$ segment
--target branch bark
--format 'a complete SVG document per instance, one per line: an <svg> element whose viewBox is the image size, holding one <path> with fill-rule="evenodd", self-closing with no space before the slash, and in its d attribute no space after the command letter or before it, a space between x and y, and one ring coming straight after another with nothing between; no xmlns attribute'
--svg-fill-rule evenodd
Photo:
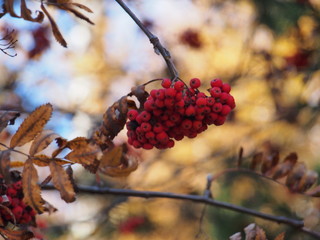
<svg viewBox="0 0 320 240"><path fill-rule="evenodd" d="M163 46L160 41L158 37L151 33L143 24L139 19L131 10L122 0L115 0L124 10L135 22L144 33L149 39L151 43L154 47L154 49L157 54L161 54L165 61L167 65L169 71L171 75L172 80L175 81L179 76L178 72L173 62L169 51L165 48Z"/></svg>

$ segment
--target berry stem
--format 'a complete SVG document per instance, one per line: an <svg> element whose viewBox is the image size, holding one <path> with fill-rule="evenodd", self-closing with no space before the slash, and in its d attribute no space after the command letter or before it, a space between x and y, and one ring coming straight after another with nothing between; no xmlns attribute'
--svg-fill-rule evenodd
<svg viewBox="0 0 320 240"><path fill-rule="evenodd" d="M167 65L169 71L171 75L173 81L174 81L178 78L179 74L171 58L171 55L169 51L165 48L164 48L160 42L159 38L149 31L138 18L125 3L121 0L115 0L124 10L134 21L149 39L151 43L154 47L155 51L158 55L161 54L165 61Z"/></svg>

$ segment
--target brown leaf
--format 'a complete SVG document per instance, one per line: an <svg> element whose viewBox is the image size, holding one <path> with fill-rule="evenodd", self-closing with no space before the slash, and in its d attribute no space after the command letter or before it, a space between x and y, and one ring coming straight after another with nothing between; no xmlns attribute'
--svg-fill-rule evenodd
<svg viewBox="0 0 320 240"><path fill-rule="evenodd" d="M37 166L44 167L49 166L50 162L54 161L55 162L59 165L70 164L70 162L59 158L52 158L46 155L42 154L40 154L32 157L33 163L37 165Z"/></svg>
<svg viewBox="0 0 320 240"><path fill-rule="evenodd" d="M3 213L3 211L4 211L10 215L13 220L13 224L16 225L16 219L14 214L13 214L11 209L6 206L2 204L0 204L0 208L4 209L0 211ZM9 201L8 197L4 198L3 199L3 203L9 203Z"/></svg>
<svg viewBox="0 0 320 240"><path fill-rule="evenodd" d="M74 139L69 141L66 143L66 147L72 150L78 149L79 148L83 148L87 147L87 146L89 143L89 139L88 139L84 137L78 137Z"/></svg>
<svg viewBox="0 0 320 240"><path fill-rule="evenodd" d="M32 11L27 8L25 0L21 0L21 7L20 5L21 11L21 18L28 21L41 23L42 22L44 18L44 14L40 11L37 11L38 15L34 18L32 16Z"/></svg>
<svg viewBox="0 0 320 240"><path fill-rule="evenodd" d="M67 202L71 202L75 201L75 194L73 186L69 178L69 176L63 168L63 167L57 164L56 162L52 161L49 166L50 168L52 178L54 186L59 190L62 199Z"/></svg>
<svg viewBox="0 0 320 240"><path fill-rule="evenodd" d="M307 171L307 172L301 180L297 190L300 192L304 192L311 188L311 186L315 184L317 181L318 177L318 173L314 171L310 170Z"/></svg>
<svg viewBox="0 0 320 240"><path fill-rule="evenodd" d="M76 148L68 154L65 158L73 162L89 165L93 163L97 156L100 151L100 150L97 145L89 144L87 144L87 145L80 148Z"/></svg>
<svg viewBox="0 0 320 240"><path fill-rule="evenodd" d="M87 12L93 12L89 8L81 4L77 4L71 3L72 4L66 3L64 4L59 4L54 6L56 6L63 10L69 11L71 12L77 17L81 19L86 21L91 24L94 25L94 23L87 17L75 9L74 10L73 6L77 6L77 7L81 6L82 9L90 10Z"/></svg>
<svg viewBox="0 0 320 240"><path fill-rule="evenodd" d="M132 172L136 170L138 166L138 161L137 159L132 157L130 159L126 153L126 148L125 144L120 146L116 146L111 149L106 150L101 158L101 162L99 167L99 171L103 173L112 177L123 177L127 176Z"/></svg>
<svg viewBox="0 0 320 240"><path fill-rule="evenodd" d="M274 240L284 240L285 238L284 239L285 235L285 232L280 233L279 236L278 234Z"/></svg>
<svg viewBox="0 0 320 240"><path fill-rule="evenodd" d="M318 185L318 186L307 192L306 194L313 197L320 197L320 185Z"/></svg>
<svg viewBox="0 0 320 240"><path fill-rule="evenodd" d="M32 140L41 132L43 128L50 118L52 113L52 105L48 103L48 104L43 105L34 110L23 122L20 126L19 128L12 138L10 143L10 147L13 148L19 146L21 146L28 142Z"/></svg>
<svg viewBox="0 0 320 240"><path fill-rule="evenodd" d="M250 165L250 169L255 170L257 166L258 165L262 162L263 154L262 152L259 152L255 154L254 155Z"/></svg>
<svg viewBox="0 0 320 240"><path fill-rule="evenodd" d="M290 190L294 192L298 190L300 183L307 170L306 171L306 167L304 163L296 163L294 167L289 173L286 180L286 185Z"/></svg>
<svg viewBox="0 0 320 240"><path fill-rule="evenodd" d="M279 151L276 151L272 152L268 155L263 158L263 160L261 168L261 172L266 175L268 175L268 172L279 163Z"/></svg>
<svg viewBox="0 0 320 240"><path fill-rule="evenodd" d="M20 161L11 161L10 163L10 167L13 168L23 167L24 166L24 162Z"/></svg>
<svg viewBox="0 0 320 240"><path fill-rule="evenodd" d="M236 233L229 237L229 240L242 240L241 233L239 232L237 233Z"/></svg>
<svg viewBox="0 0 320 240"><path fill-rule="evenodd" d="M40 188L38 184L38 175L31 158L28 158L25 163L22 175L22 181L24 197L24 202L35 210L36 212L40 214L40 213L44 212L44 201L41 196L41 192Z"/></svg>
<svg viewBox="0 0 320 240"><path fill-rule="evenodd" d="M40 134L38 135L32 143L29 152L30 156L34 156L37 153L43 150L48 147L53 140L59 137L59 135L55 133L51 130L45 130Z"/></svg>
<svg viewBox="0 0 320 240"><path fill-rule="evenodd" d="M0 173L4 178L7 184L11 182L10 171L10 151L8 150L4 150L6 151L0 151Z"/></svg>
<svg viewBox="0 0 320 240"><path fill-rule="evenodd" d="M267 240L266 235L264 230L257 226L256 229L256 235L255 240Z"/></svg>
<svg viewBox="0 0 320 240"><path fill-rule="evenodd" d="M67 47L67 44L60 31L56 23L44 6L42 2L41 4L41 8L46 16L47 16L50 22L52 29L53 34L55 38L63 47Z"/></svg>
<svg viewBox="0 0 320 240"><path fill-rule="evenodd" d="M84 5L83 4L71 2L70 4L71 4L84 10L88 12L93 13L93 11L91 9Z"/></svg>
<svg viewBox="0 0 320 240"><path fill-rule="evenodd" d="M22 18L16 14L14 10L14 0L7 0L5 1L4 2L4 7L6 11L10 14L10 16L18 18Z"/></svg>
<svg viewBox="0 0 320 240"><path fill-rule="evenodd" d="M298 158L296 153L290 153L284 160L284 162L277 165L276 167L273 175L272 178L276 180L285 176L291 171L296 163Z"/></svg>
<svg viewBox="0 0 320 240"><path fill-rule="evenodd" d="M0 132L5 128L6 128L8 124L13 125L15 121L16 118L20 116L20 113L16 111L12 111L0 110Z"/></svg>
<svg viewBox="0 0 320 240"><path fill-rule="evenodd" d="M63 151L67 146L68 140L60 137L58 138L56 138L56 142L58 146L58 147L59 148L54 151L53 152L51 156L54 157L55 157Z"/></svg>
<svg viewBox="0 0 320 240"><path fill-rule="evenodd" d="M138 100L140 104L141 107L143 107L144 103L147 99L149 95L149 93L145 91L145 86L143 85L137 85L139 86L135 86L131 88L131 93L127 96L135 96Z"/></svg>
<svg viewBox="0 0 320 240"><path fill-rule="evenodd" d="M13 230L0 227L0 231L1 235L4 235L7 239L14 240L26 240L30 239L34 237L34 234L31 232L27 230Z"/></svg>

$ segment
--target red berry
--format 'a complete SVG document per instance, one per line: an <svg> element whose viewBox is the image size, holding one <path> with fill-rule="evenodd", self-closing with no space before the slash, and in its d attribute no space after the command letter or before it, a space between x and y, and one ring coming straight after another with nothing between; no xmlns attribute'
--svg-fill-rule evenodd
<svg viewBox="0 0 320 240"><path fill-rule="evenodd" d="M154 116L158 117L162 115L163 113L164 112L160 109L154 109L156 110L152 110L154 111L152 112Z"/></svg>
<svg viewBox="0 0 320 240"><path fill-rule="evenodd" d="M170 109L174 107L175 105L175 101L171 98L166 98L164 102L165 106L166 107Z"/></svg>
<svg viewBox="0 0 320 240"><path fill-rule="evenodd" d="M138 115L139 114L137 110L131 109L133 110L128 111L127 116L129 119L130 120L135 120Z"/></svg>
<svg viewBox="0 0 320 240"><path fill-rule="evenodd" d="M223 92L221 93L219 98L221 103L226 103L230 95L230 94Z"/></svg>
<svg viewBox="0 0 320 240"><path fill-rule="evenodd" d="M7 191L7 195L9 195L11 197L15 197L17 194L17 190L16 190L13 188L8 188Z"/></svg>
<svg viewBox="0 0 320 240"><path fill-rule="evenodd" d="M220 113L221 115L225 116L229 114L231 110L231 107L227 105L223 105L222 109Z"/></svg>
<svg viewBox="0 0 320 240"><path fill-rule="evenodd" d="M156 123L153 127L153 131L156 133L159 133L163 131L163 127L160 123Z"/></svg>
<svg viewBox="0 0 320 240"><path fill-rule="evenodd" d="M210 95L215 98L219 97L221 93L221 89L218 87L214 87L210 89Z"/></svg>
<svg viewBox="0 0 320 240"><path fill-rule="evenodd" d="M189 107L188 106L185 112L185 115L189 117L194 116L196 112L195 106L194 108L191 104Z"/></svg>
<svg viewBox="0 0 320 240"><path fill-rule="evenodd" d="M175 126L175 123L173 121L167 120L166 120L164 124L165 124L165 126L169 128Z"/></svg>
<svg viewBox="0 0 320 240"><path fill-rule="evenodd" d="M183 99L183 93L181 92L177 92L175 97L175 101L179 101Z"/></svg>
<svg viewBox="0 0 320 240"><path fill-rule="evenodd" d="M224 83L221 88L222 92L224 92L229 93L231 90L231 88L229 84L225 83Z"/></svg>
<svg viewBox="0 0 320 240"><path fill-rule="evenodd" d="M212 88L215 87L220 87L218 88L222 87L223 83L221 79L215 79L211 81L210 84Z"/></svg>
<svg viewBox="0 0 320 240"><path fill-rule="evenodd" d="M159 90L153 89L150 91L150 96L155 99L156 97L157 99L157 91Z"/></svg>
<svg viewBox="0 0 320 240"><path fill-rule="evenodd" d="M201 108L206 106L207 102L206 98L198 98L196 101L196 103L197 107Z"/></svg>
<svg viewBox="0 0 320 240"><path fill-rule="evenodd" d="M182 81L177 81L176 83L175 81L174 88L176 91L182 91L183 90L185 85L184 84Z"/></svg>
<svg viewBox="0 0 320 240"><path fill-rule="evenodd" d="M142 149L143 147L144 149L149 150L153 148L153 145L149 143L145 143L142 145Z"/></svg>
<svg viewBox="0 0 320 240"><path fill-rule="evenodd" d="M205 98L208 97L204 94L206 93L200 92L198 93L197 94L197 98Z"/></svg>
<svg viewBox="0 0 320 240"><path fill-rule="evenodd" d="M169 117L172 122L176 123L180 121L181 117L178 113L172 113L174 114L170 115L170 117Z"/></svg>
<svg viewBox="0 0 320 240"><path fill-rule="evenodd" d="M141 125L141 129L145 132L149 132L152 128L151 124L146 122L143 122Z"/></svg>
<svg viewBox="0 0 320 240"><path fill-rule="evenodd" d="M222 104L218 102L219 103L215 103L212 108L212 111L217 113L221 112L222 108Z"/></svg>
<svg viewBox="0 0 320 240"><path fill-rule="evenodd" d="M219 117L215 120L214 124L218 126L224 124L224 123L226 119L226 117L224 116L217 116Z"/></svg>
<svg viewBox="0 0 320 240"><path fill-rule="evenodd" d="M138 140L134 140L132 145L136 148L141 148L142 145L141 144Z"/></svg>
<svg viewBox="0 0 320 240"><path fill-rule="evenodd" d="M209 98L206 98L207 104L207 106L213 106L215 102L215 99L211 97L207 97Z"/></svg>
<svg viewBox="0 0 320 240"><path fill-rule="evenodd" d="M163 88L170 88L171 84L172 83L170 79L166 78L167 79L163 79L161 84Z"/></svg>
<svg viewBox="0 0 320 240"><path fill-rule="evenodd" d="M192 78L194 79L191 79L189 84L191 88L195 89L200 87L201 83L200 79L196 78Z"/></svg>
<svg viewBox="0 0 320 240"><path fill-rule="evenodd" d="M20 190L22 187L22 182L20 181L16 181L18 182L13 183L13 187L17 190Z"/></svg>
<svg viewBox="0 0 320 240"><path fill-rule="evenodd" d="M163 108L165 105L164 100L156 99L155 104L155 106L159 108Z"/></svg>
<svg viewBox="0 0 320 240"><path fill-rule="evenodd" d="M151 114L150 113L146 111L142 111L138 116L141 116L142 121L146 122L150 120L151 116Z"/></svg>
<svg viewBox="0 0 320 240"><path fill-rule="evenodd" d="M190 129L192 126L192 121L188 119L187 119L183 120L183 121L181 125L182 128L185 129Z"/></svg>
<svg viewBox="0 0 320 240"><path fill-rule="evenodd" d="M193 121L192 128L196 130L200 129L202 126L202 122L200 121Z"/></svg>
<svg viewBox="0 0 320 240"><path fill-rule="evenodd" d="M168 148L172 148L174 145L175 144L173 140L170 139L167 143L166 146Z"/></svg>
<svg viewBox="0 0 320 240"><path fill-rule="evenodd" d="M166 144L168 142L169 138L166 132L163 131L161 132L156 135L156 139L161 143Z"/></svg>
<svg viewBox="0 0 320 240"><path fill-rule="evenodd" d="M184 108L185 104L185 101L183 100L181 100L177 102L175 104L176 109L177 108Z"/></svg>
<svg viewBox="0 0 320 240"><path fill-rule="evenodd" d="M235 102L234 98L232 97L234 96L229 95L229 96L226 102L228 106L229 105L231 108L232 109L234 109L236 105Z"/></svg>
<svg viewBox="0 0 320 240"><path fill-rule="evenodd" d="M165 92L165 97L168 98L174 98L175 97L177 92L176 91L174 88L168 88L164 90Z"/></svg>
<svg viewBox="0 0 320 240"><path fill-rule="evenodd" d="M15 206L12 211L12 212L14 215L17 221L18 219L18 222L21 217L23 213L23 208L20 206Z"/></svg>
<svg viewBox="0 0 320 240"><path fill-rule="evenodd" d="M174 139L178 141L182 140L184 137L184 135L183 134L179 134L179 135L174 136Z"/></svg>
<svg viewBox="0 0 320 240"><path fill-rule="evenodd" d="M151 131L150 131L146 133L145 136L148 140L153 139L155 139L155 133Z"/></svg>
<svg viewBox="0 0 320 240"><path fill-rule="evenodd" d="M144 104L144 109L147 111L151 111L155 108L155 104L154 100L150 99L151 100L147 100Z"/></svg>
<svg viewBox="0 0 320 240"><path fill-rule="evenodd" d="M157 90L155 94L157 100L158 99L163 100L165 97L165 89L161 89Z"/></svg>

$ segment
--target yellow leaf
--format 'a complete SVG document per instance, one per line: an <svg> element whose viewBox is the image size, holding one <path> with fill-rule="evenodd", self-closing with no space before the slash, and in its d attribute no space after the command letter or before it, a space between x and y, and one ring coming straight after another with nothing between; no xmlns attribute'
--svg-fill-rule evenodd
<svg viewBox="0 0 320 240"><path fill-rule="evenodd" d="M41 190L38 184L38 175L31 158L28 158L25 163L22 175L22 180L24 199L25 203L31 207L38 213L40 214L40 213L44 212L44 201L41 196Z"/></svg>
<svg viewBox="0 0 320 240"><path fill-rule="evenodd" d="M61 198L67 202L73 202L75 199L75 194L73 186L70 180L68 175L62 166L58 165L55 161L51 161L49 165L53 182L54 186L59 190L61 197Z"/></svg>
<svg viewBox="0 0 320 240"><path fill-rule="evenodd" d="M32 156L41 151L50 145L51 142L55 139L59 137L59 135L55 133L51 130L45 130L40 134L38 135L32 143L29 152L30 156Z"/></svg>
<svg viewBox="0 0 320 240"><path fill-rule="evenodd" d="M60 165L69 164L70 164L70 162L62 159L56 158L52 158L46 155L42 154L38 155L37 155L33 157L32 156L33 163L37 165L37 166L44 167L49 166L50 162L54 161L55 162Z"/></svg>
<svg viewBox="0 0 320 240"><path fill-rule="evenodd" d="M19 146L21 146L28 142L32 140L41 132L43 128L50 118L52 113L52 105L48 103L49 104L43 105L34 110L23 122L20 126L19 128L12 138L10 143L10 147L13 148Z"/></svg>

